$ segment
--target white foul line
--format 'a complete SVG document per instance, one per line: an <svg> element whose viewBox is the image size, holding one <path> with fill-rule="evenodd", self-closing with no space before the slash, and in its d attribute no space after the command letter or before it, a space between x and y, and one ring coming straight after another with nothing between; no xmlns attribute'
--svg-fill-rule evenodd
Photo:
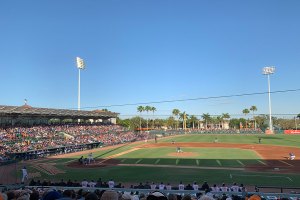
<svg viewBox="0 0 300 200"><path fill-rule="evenodd" d="M266 166L268 165L264 162L260 160L257 160L257 161Z"/></svg>
<svg viewBox="0 0 300 200"><path fill-rule="evenodd" d="M140 159L136 161L135 164L137 164L143 160L141 159Z"/></svg>
<svg viewBox="0 0 300 200"><path fill-rule="evenodd" d="M239 160L236 161L243 166L246 166Z"/></svg>
<svg viewBox="0 0 300 200"><path fill-rule="evenodd" d="M291 166L295 166L291 164L281 160L278 160L281 162L285 164Z"/></svg>

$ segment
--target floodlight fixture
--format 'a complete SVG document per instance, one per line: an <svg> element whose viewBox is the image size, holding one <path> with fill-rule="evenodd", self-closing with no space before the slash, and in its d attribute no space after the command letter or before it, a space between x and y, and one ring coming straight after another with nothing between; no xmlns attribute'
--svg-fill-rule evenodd
<svg viewBox="0 0 300 200"><path fill-rule="evenodd" d="M76 57L76 62L78 70L79 69L84 69L85 67L85 65L84 60L79 57Z"/></svg>
<svg viewBox="0 0 300 200"><path fill-rule="evenodd" d="M263 73L263 75L267 75L268 79L268 92L269 108L269 127L270 133L273 133L272 115L271 101L270 82L270 75L275 73L275 67L273 66L269 66L271 67L265 67L262 69Z"/></svg>
<svg viewBox="0 0 300 200"><path fill-rule="evenodd" d="M263 70L263 74L266 75L272 74L275 73L275 69L277 69L273 66L269 66L271 67L264 67Z"/></svg>
<svg viewBox="0 0 300 200"><path fill-rule="evenodd" d="M80 109L80 91L81 93L80 88L80 71L84 69L85 69L85 65L84 60L79 57L76 57L76 62L78 70L78 112Z"/></svg>

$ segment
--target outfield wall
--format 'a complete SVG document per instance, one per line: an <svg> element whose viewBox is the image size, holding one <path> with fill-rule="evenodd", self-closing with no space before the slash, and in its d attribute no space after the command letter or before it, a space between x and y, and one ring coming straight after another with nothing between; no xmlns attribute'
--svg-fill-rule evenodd
<svg viewBox="0 0 300 200"><path fill-rule="evenodd" d="M300 130L284 130L284 134L300 134Z"/></svg>

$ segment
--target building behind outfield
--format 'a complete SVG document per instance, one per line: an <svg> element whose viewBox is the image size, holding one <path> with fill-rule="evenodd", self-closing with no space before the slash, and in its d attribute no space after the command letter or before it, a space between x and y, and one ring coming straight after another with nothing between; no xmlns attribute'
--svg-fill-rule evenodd
<svg viewBox="0 0 300 200"><path fill-rule="evenodd" d="M108 124L108 123L112 124L116 124L116 119L119 113L115 113L113 112L100 110L88 111L82 111L66 109L41 108L39 108L30 106L26 104L22 106L12 106L0 105L0 127L9 126L14 126L23 125L21 126L43 125L50 124L55 122L60 124L67 123L74 123L79 121L87 123L91 123L100 122Z"/></svg>

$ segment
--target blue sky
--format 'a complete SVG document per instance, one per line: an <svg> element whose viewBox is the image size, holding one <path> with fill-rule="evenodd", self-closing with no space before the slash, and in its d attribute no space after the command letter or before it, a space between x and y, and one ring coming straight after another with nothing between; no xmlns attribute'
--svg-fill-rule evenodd
<svg viewBox="0 0 300 200"><path fill-rule="evenodd" d="M122 117L137 115L136 106L100 107L111 105L217 96L262 92L267 92L267 78L260 73L264 66L276 66L276 73L271 76L271 91L299 89L300 61L300 29L299 25L300 15L300 1L296 0L283 1L279 0L186 0L91 0L87 1L71 0L29 0L25 1L3 0L0 4L0 50L1 64L0 105L22 105L25 98L32 107L63 108L77 108L77 87L78 71L74 60L78 55L85 60L86 68L81 74L81 108L90 110L105 108L120 113ZM171 114L173 108L177 108L190 114L200 115L204 113L216 114L227 113L234 115L241 114L243 109L255 105L258 109L257 113L268 113L268 98L266 94L252 96L153 104L157 110L156 114L162 116ZM299 107L300 91L276 94L272 94L272 105L273 113L284 113L289 114L300 113Z"/></svg>

